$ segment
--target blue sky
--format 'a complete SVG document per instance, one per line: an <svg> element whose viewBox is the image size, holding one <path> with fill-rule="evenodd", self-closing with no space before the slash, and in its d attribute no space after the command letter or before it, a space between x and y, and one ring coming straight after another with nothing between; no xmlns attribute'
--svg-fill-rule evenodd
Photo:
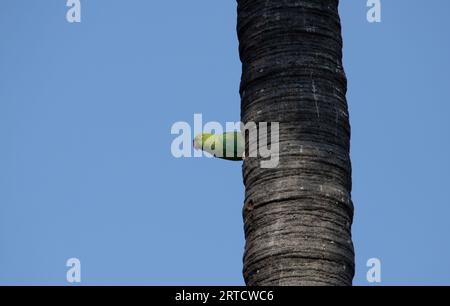
<svg viewBox="0 0 450 306"><path fill-rule="evenodd" d="M157 1L82 0L82 23L73 25L66 22L66 0L39 1L1 0L0 16L0 284L66 284L66 260L74 256L82 262L82 284L219 285L242 285L242 257L244 241L241 216L243 189L240 164L203 158L175 159L170 152L172 124L178 121L193 123L193 113L202 113L204 121L238 121L240 112L238 91L241 69L237 50L236 25L236 2L231 0ZM450 53L450 2L445 0L382 1L382 23L373 25L366 21L366 0L342 0L340 7L345 41L344 62L349 82L348 100L353 131L352 148L355 213L354 234L357 265L356 285L366 285L366 261L374 256L382 261L382 284L450 284L450 198L449 194L450 170L450 93L449 89Z"/></svg>

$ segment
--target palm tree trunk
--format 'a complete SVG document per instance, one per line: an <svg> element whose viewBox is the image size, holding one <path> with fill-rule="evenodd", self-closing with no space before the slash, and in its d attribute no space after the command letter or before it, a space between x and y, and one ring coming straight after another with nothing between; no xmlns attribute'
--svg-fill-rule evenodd
<svg viewBox="0 0 450 306"><path fill-rule="evenodd" d="M339 0L238 0L238 35L240 43L240 55L243 66L241 85L241 122L280 122L279 144L280 148L280 165L273 169L260 168L260 158L247 158L242 166L246 195L243 213L244 217L246 242L244 258L244 279L248 285L351 285L354 274L354 252L351 236L353 213L351 194L350 130L348 110L346 99L347 82L342 63L342 43L340 19L338 13Z"/></svg>

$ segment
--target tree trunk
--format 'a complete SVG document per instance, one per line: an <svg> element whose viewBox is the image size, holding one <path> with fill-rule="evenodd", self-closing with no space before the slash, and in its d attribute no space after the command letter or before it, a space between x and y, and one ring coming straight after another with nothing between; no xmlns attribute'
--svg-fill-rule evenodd
<svg viewBox="0 0 450 306"><path fill-rule="evenodd" d="M346 98L347 82L342 63L342 43L340 19L338 13L339 0L238 0L238 35L240 43L240 55L243 66L241 85L241 122L280 122L279 140L280 152L279 166L273 169L265 169L260 166L261 158L245 158L243 172L246 195L243 213L244 217L246 242L244 258L244 277L247 285L351 285L354 274L354 252L351 236L353 209L351 198L350 126Z"/></svg>

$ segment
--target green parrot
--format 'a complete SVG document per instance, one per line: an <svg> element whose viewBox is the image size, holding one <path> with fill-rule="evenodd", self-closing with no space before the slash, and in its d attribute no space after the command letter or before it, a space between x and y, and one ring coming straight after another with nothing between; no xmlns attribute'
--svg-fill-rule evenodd
<svg viewBox="0 0 450 306"><path fill-rule="evenodd" d="M240 161L244 159L245 148L245 144L244 139L241 132L236 131L234 132L228 132L221 134L217 134L203 133L198 135L194 138L193 143L194 148L198 150L202 150L211 154L215 157L233 161Z"/></svg>

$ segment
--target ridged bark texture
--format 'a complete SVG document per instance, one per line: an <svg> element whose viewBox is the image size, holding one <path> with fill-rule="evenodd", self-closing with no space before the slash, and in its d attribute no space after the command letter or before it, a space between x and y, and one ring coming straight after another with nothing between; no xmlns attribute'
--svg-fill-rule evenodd
<svg viewBox="0 0 450 306"><path fill-rule="evenodd" d="M338 12L339 0L238 0L238 35L240 43L240 55L243 66L241 85L241 122L280 122L280 165L273 169L263 169L260 165L261 158L248 158L244 161L243 174L246 191L245 205L243 210L246 241L244 260L244 279L248 285L351 285L354 274L354 251L351 236L351 228L353 217L353 204L351 200L350 126L346 98L347 82L342 63L342 48L341 27Z"/></svg>

